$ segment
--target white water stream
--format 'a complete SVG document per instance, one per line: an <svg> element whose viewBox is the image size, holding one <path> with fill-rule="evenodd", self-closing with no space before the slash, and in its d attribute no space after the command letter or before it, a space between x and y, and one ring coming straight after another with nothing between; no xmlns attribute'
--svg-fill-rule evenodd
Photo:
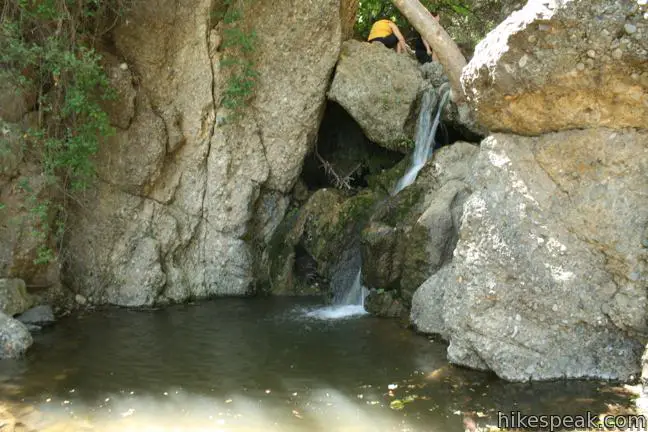
<svg viewBox="0 0 648 432"><path fill-rule="evenodd" d="M439 90L439 97L437 98L435 89L430 89L424 93L418 118L415 139L415 147L411 164L405 174L398 182L392 193L393 196L414 182L419 172L423 167L431 155L431 151L434 147L436 133L440 122L441 115L450 95L449 86L442 86Z"/></svg>
<svg viewBox="0 0 648 432"><path fill-rule="evenodd" d="M418 118L415 139L415 147L411 164L405 174L398 182L392 193L394 195L413 183L421 170L431 155L435 142L435 137L440 121L441 115L450 95L449 86L445 85L439 89L439 96L434 88L428 90L424 93ZM368 291L362 284L361 265L357 272L354 282L347 291L334 300L333 305L312 310L306 313L307 317L324 320L332 320L341 319L363 315L367 313L364 307L364 300Z"/></svg>

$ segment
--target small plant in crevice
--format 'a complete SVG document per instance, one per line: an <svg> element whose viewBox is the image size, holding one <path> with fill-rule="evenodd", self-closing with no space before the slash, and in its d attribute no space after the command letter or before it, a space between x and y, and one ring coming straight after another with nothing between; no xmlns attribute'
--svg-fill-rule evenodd
<svg viewBox="0 0 648 432"><path fill-rule="evenodd" d="M222 96L222 106L228 109L234 118L239 117L254 95L257 83L258 74L253 56L256 49L257 36L253 30L246 29L243 22L244 11L246 2L242 0L225 0L227 9L220 18L223 24L223 38L222 47L224 54L220 64L226 71L227 76Z"/></svg>
<svg viewBox="0 0 648 432"><path fill-rule="evenodd" d="M57 252L51 249L52 237L63 237L65 202L94 181L95 171L92 158L105 138L115 133L102 106L103 101L114 97L114 91L110 88L108 78L101 64L101 57L94 49L95 42L114 27L127 5L125 0L79 0L74 2L57 0L7 0L0 3L0 92L14 91L30 105L25 128L18 138L25 159L38 164L41 173L35 173L41 186L38 192L33 191L26 178L19 186L25 195L23 206L34 236L39 240L37 264L45 264L56 259ZM0 134L0 147L8 143L8 137Z"/></svg>

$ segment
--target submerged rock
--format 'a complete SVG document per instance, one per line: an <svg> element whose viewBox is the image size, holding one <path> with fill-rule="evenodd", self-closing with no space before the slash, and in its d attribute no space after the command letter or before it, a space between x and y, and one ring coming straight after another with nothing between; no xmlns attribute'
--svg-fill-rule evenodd
<svg viewBox="0 0 648 432"><path fill-rule="evenodd" d="M29 330L20 322L0 312L0 359L8 359L21 357L32 344L33 340Z"/></svg>
<svg viewBox="0 0 648 432"><path fill-rule="evenodd" d="M30 309L15 318L22 323L26 325L45 326L53 324L55 322L55 318L54 313L50 305L41 305Z"/></svg>
<svg viewBox="0 0 648 432"><path fill-rule="evenodd" d="M21 279L0 279L0 311L10 316L20 314L32 307L34 300L27 292L25 282Z"/></svg>
<svg viewBox="0 0 648 432"><path fill-rule="evenodd" d="M347 41L343 45L333 81L328 94L329 99L340 104L356 121L370 140L389 149L405 152L411 149L410 142L413 136L412 122L418 96L424 85L423 77L415 60L404 54L400 55L380 44L373 44L356 41Z"/></svg>
<svg viewBox="0 0 648 432"><path fill-rule="evenodd" d="M620 131L600 129L554 133L535 138L496 134L483 141L470 183L473 194L466 202L458 241L452 262L430 277L415 293L410 318L417 329L430 333L438 333L450 341L448 356L452 362L479 369L490 369L506 380L517 380L594 377L625 380L639 371L643 345L648 329L646 325L648 265L648 253L642 241L648 220L648 132Z"/></svg>
<svg viewBox="0 0 648 432"><path fill-rule="evenodd" d="M648 60L648 26L645 19L648 8L645 2L606 0L578 1L553 1L530 1L524 8L514 13L487 36L477 47L474 57L463 72L462 83L467 96L476 109L480 121L490 130L532 135L567 129L605 126L614 128L637 127L644 128L648 123L648 72L645 65ZM628 24L636 28L637 34L627 35Z"/></svg>

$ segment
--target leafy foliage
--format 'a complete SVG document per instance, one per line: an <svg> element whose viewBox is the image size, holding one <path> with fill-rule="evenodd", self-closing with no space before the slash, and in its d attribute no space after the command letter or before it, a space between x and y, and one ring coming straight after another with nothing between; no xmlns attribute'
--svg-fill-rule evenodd
<svg viewBox="0 0 648 432"><path fill-rule="evenodd" d="M22 137L23 150L30 159L38 162L52 196L67 196L88 186L95 174L92 158L104 138L114 133L101 102L114 96L101 63L101 57L93 48L94 43L114 26L125 6L122 0L6 0L0 3L0 83L11 86L32 102L32 113L27 130ZM51 211L63 209L48 196L42 196L26 188L28 199L24 204L38 228L33 234L42 242L36 263L46 263L53 259L55 254L47 245L51 234L60 234L64 228L59 224L54 231L48 222Z"/></svg>
<svg viewBox="0 0 648 432"><path fill-rule="evenodd" d="M223 94L222 105L230 111L234 117L238 117L242 110L253 96L256 87L258 75L253 57L257 38L256 33L243 27L243 17L245 4L244 0L225 0L227 9L220 18L224 24L222 49L224 49L224 54L220 65L227 70L227 79Z"/></svg>
<svg viewBox="0 0 648 432"><path fill-rule="evenodd" d="M360 0L355 30L357 36L365 39L368 37L372 24L377 20L383 18L391 19L406 33L411 33L411 27L407 21L393 4L390 0ZM434 14L439 13L444 15L451 14L456 14L467 15L471 13L469 6L460 0L420 0L423 5Z"/></svg>
<svg viewBox="0 0 648 432"><path fill-rule="evenodd" d="M433 13L440 15L441 24L463 51L466 57L470 57L472 50L479 41L508 15L514 10L523 5L524 0L418 0ZM397 9L390 0L360 0L358 13L355 28L355 36L366 41L372 25L375 20L383 17L391 19L397 24L408 41L412 44L415 31Z"/></svg>

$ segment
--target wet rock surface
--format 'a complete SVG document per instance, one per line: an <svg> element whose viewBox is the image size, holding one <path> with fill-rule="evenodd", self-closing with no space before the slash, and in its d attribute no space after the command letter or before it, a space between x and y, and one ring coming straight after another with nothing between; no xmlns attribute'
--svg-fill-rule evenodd
<svg viewBox="0 0 648 432"><path fill-rule="evenodd" d="M360 227L365 223L373 207L380 195L368 190L361 191L355 195L347 196L338 190L325 188L316 191L300 209L294 209L283 222L273 238L268 256L269 264L271 291L276 294L324 294L329 298L333 296L340 286L351 283L360 266L360 256L358 248ZM301 272L301 278L296 277Z"/></svg>
<svg viewBox="0 0 648 432"><path fill-rule="evenodd" d="M391 297L400 301L405 308L409 307L414 291L431 275L451 259L453 250L457 241L463 204L471 192L466 182L479 148L471 143L459 142L437 150L419 175L415 183L394 196L388 198L378 206L372 215L369 224L362 230L362 245L363 281L368 288L389 292Z"/></svg>
<svg viewBox="0 0 648 432"><path fill-rule="evenodd" d="M393 291L371 290L365 300L365 309L372 315L389 318L399 318L407 316L407 307L403 302Z"/></svg>
<svg viewBox="0 0 648 432"><path fill-rule="evenodd" d="M55 318L54 313L50 305L41 305L30 309L16 317L16 319L26 325L41 326L46 326L51 325L55 322Z"/></svg>

